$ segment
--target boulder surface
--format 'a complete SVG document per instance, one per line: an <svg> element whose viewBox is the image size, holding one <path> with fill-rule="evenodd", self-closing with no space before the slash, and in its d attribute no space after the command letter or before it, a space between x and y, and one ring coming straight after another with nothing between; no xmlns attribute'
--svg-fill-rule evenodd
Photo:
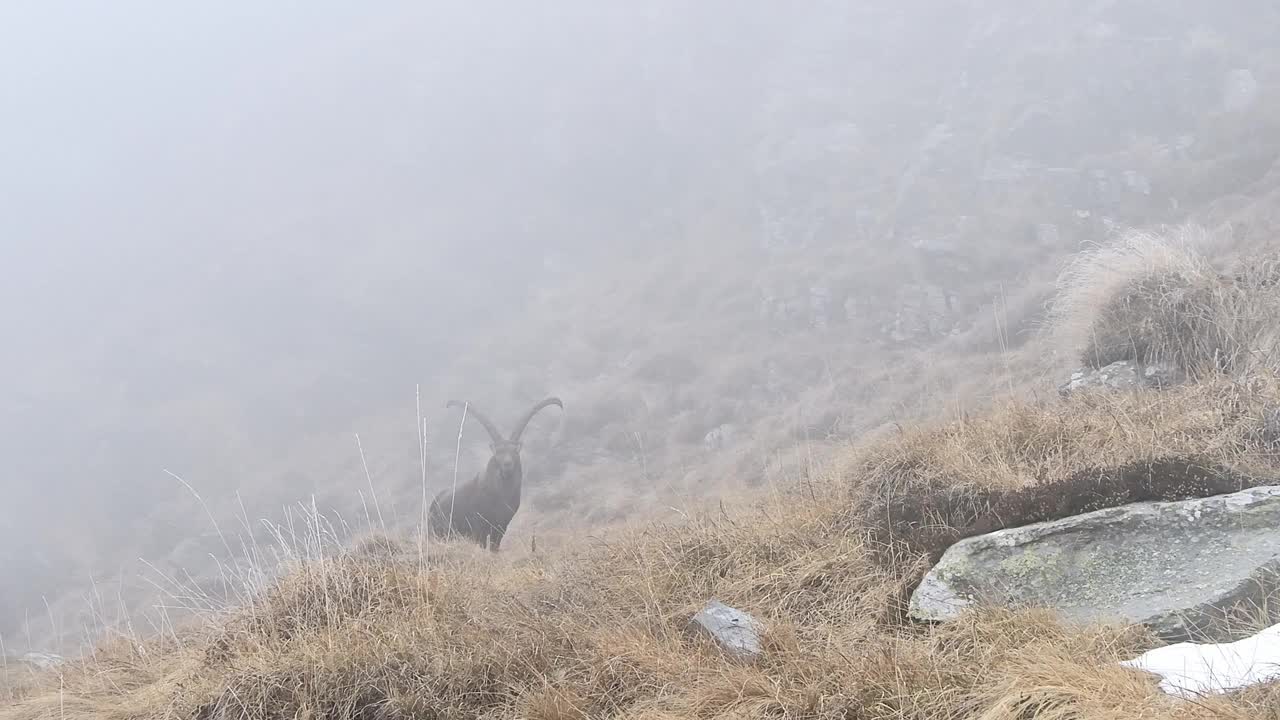
<svg viewBox="0 0 1280 720"><path fill-rule="evenodd" d="M1182 501L1136 503L969 538L952 545L913 593L910 604L911 616L921 621L946 621L977 604L1056 609L1066 621L1142 623L1167 641L1230 640L1231 610L1262 606L1280 568L1280 486L1271 485L1207 498Z"/></svg>
<svg viewBox="0 0 1280 720"><path fill-rule="evenodd" d="M1183 374L1175 367L1165 364L1155 364L1143 365L1134 361L1120 360L1100 368L1082 368L1073 373L1069 380L1058 387L1059 394L1065 397L1074 392L1086 389L1099 388L1119 390L1157 389L1175 385L1183 381Z"/></svg>
<svg viewBox="0 0 1280 720"><path fill-rule="evenodd" d="M746 661L754 660L762 651L761 635L763 626L749 614L727 605L717 600L712 600L705 605L702 610L691 618L688 628L691 632L703 634L711 638L726 654L735 659Z"/></svg>

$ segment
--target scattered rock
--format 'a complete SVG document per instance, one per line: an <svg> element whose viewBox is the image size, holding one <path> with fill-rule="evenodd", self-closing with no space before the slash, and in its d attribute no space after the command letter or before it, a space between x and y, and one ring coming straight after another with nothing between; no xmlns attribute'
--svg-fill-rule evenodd
<svg viewBox="0 0 1280 720"><path fill-rule="evenodd" d="M59 655L51 653L31 651L26 653L19 657L19 661L43 671L53 669L64 662L64 658Z"/></svg>
<svg viewBox="0 0 1280 720"><path fill-rule="evenodd" d="M1194 633L1215 641L1230 639L1228 614L1244 603L1262 604L1280 564L1280 486L1263 486L1208 498L1169 502L1136 503L969 538L951 546L914 592L909 605L912 617L927 621L948 621L977 603L1054 608L1069 621L1142 623L1169 641L1191 640Z"/></svg>
<svg viewBox="0 0 1280 720"><path fill-rule="evenodd" d="M1150 364L1143 367L1142 372L1142 378L1145 386L1149 388L1167 388L1185 381L1185 374L1175 366L1161 363L1162 364Z"/></svg>
<svg viewBox="0 0 1280 720"><path fill-rule="evenodd" d="M1074 372L1068 381L1059 387L1059 393L1065 396L1075 391L1087 388L1107 388L1115 390L1124 390L1168 387L1183 381L1182 373L1175 367L1165 364L1142 365L1132 361L1118 361L1101 368L1082 368Z"/></svg>
<svg viewBox="0 0 1280 720"><path fill-rule="evenodd" d="M1036 241L1039 246L1047 248L1058 248L1061 244L1061 234L1057 225L1052 223L1039 223L1034 226L1034 236Z"/></svg>
<svg viewBox="0 0 1280 720"><path fill-rule="evenodd" d="M1224 83L1223 100L1223 106L1229 112L1239 112L1249 109L1256 102L1258 95L1258 83L1250 69L1233 69L1227 73Z"/></svg>
<svg viewBox="0 0 1280 720"><path fill-rule="evenodd" d="M735 428L732 424L723 424L713 429L704 436L703 443L705 448L709 451L716 451L724 448L730 443L734 434Z"/></svg>
<svg viewBox="0 0 1280 720"><path fill-rule="evenodd" d="M762 627L751 615L726 605L717 600L712 600L698 613L691 618L688 628L691 632L704 634L712 639L729 656L739 660L748 661L755 659L762 651L760 635L763 631Z"/></svg>
<svg viewBox="0 0 1280 720"><path fill-rule="evenodd" d="M844 314L847 320L854 320L859 317L860 303L858 297L851 294L846 297L843 304Z"/></svg>
<svg viewBox="0 0 1280 720"><path fill-rule="evenodd" d="M1179 643L1151 650L1131 660L1123 661L1120 665L1161 676L1159 687L1167 694L1189 699L1234 691L1253 685L1280 680L1280 623L1265 629L1253 636L1230 643L1209 644Z"/></svg>
<svg viewBox="0 0 1280 720"><path fill-rule="evenodd" d="M1123 174L1125 184L1131 191L1146 195L1151 195L1151 187L1149 178L1139 172L1132 170L1126 170Z"/></svg>
<svg viewBox="0 0 1280 720"><path fill-rule="evenodd" d="M1087 203L1095 207L1113 206L1121 202L1123 198L1117 185L1105 169L1093 169L1089 173L1084 197Z"/></svg>

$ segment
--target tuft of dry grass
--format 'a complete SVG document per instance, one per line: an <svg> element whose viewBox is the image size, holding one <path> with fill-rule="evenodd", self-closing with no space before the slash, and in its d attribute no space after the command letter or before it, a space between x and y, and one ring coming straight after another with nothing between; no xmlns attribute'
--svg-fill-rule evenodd
<svg viewBox="0 0 1280 720"><path fill-rule="evenodd" d="M961 537L1136 501L1182 499L1234 491L1274 480L1279 448L1274 417L1280 405L1280 384L1274 376L1258 376L1243 381L1221 376L1159 392L1088 391L1056 402L1008 402L982 415L941 426L919 428L880 440L845 467L855 524L874 529L885 542L906 541L910 550L934 555Z"/></svg>
<svg viewBox="0 0 1280 720"><path fill-rule="evenodd" d="M1079 351L1081 362L1097 368L1121 360L1133 360L1146 364L1167 363L1192 376L1212 372L1248 373L1258 368L1276 369L1276 318L1280 316L1280 256L1271 250L1238 259L1225 273L1214 266L1208 253L1214 242L1202 231L1190 226L1161 232L1128 231L1075 257L1059 278L1060 293L1051 310L1051 324L1068 351Z"/></svg>

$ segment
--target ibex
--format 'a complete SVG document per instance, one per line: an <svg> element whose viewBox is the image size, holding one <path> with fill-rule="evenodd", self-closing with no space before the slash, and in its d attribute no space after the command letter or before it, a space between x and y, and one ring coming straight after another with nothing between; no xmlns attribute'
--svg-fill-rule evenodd
<svg viewBox="0 0 1280 720"><path fill-rule="evenodd" d="M550 397L535 405L517 425L509 440L504 439L490 420L467 403L466 412L482 424L490 435L492 454L484 471L454 489L445 489L433 499L429 512L429 526L432 536L445 537L454 534L467 538L496 553L509 524L521 503L522 468L520 459L521 435L530 420L545 407L555 405L563 409L561 399ZM463 406L459 401L450 400L445 407Z"/></svg>

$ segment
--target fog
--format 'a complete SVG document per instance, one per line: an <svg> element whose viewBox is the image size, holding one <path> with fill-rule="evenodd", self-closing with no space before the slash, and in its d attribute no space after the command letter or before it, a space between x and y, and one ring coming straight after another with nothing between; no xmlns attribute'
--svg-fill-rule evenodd
<svg viewBox="0 0 1280 720"><path fill-rule="evenodd" d="M640 512L665 487L715 481L705 494L770 476L769 454L795 442L797 407L812 415L800 429L839 442L886 421L889 406L928 394L917 376L880 378L883 368L925 367L931 352L983 352L992 295L1017 287L1111 222L1175 221L1264 175L1243 157L1201 182L1186 169L1228 155L1205 128L1256 144L1271 120L1268 6L1233 15L1202 4L1046 4L1035 13L1016 3L594 3L248 2L201 5L150 2L9 4L0 11L0 328L4 328L0 545L0 634L21 635L49 600L131 572L211 529L195 497L166 470L186 479L224 521L241 502L255 519L315 495L353 511L366 485L353 436L362 434L380 493L407 503L420 491L414 413L420 394L433 444L432 472L453 467L450 396L485 403L504 424L545 394L563 396L567 413L532 425L529 527L588 526ZM462 474L484 462L485 442L468 441ZM1234 145L1239 155L1270 158L1270 146ZM589 493L595 514L563 497ZM881 383L914 388L887 400ZM1028 316L1044 292L1027 291Z"/></svg>
<svg viewBox="0 0 1280 720"><path fill-rule="evenodd" d="M570 2L532 12L467 4L391 3L372 9L345 3L226 3L203 8L131 1L106 5L58 3L7 7L0 18L0 140L5 333L3 434L8 451L0 518L6 622L14 609L64 585L67 572L109 571L147 546L164 514L151 512L182 492L162 468L189 469L217 490L238 485L228 473L249 472L267 455L295 453L299 436L309 432L354 432L354 420L410 401L416 383L428 383L461 336L501 322L537 279L543 258L558 253L611 255L629 240L601 223L641 222L671 202L660 178L663 156L690 152L654 132L640 70L626 54L638 16ZM310 486L281 489L303 497Z"/></svg>

